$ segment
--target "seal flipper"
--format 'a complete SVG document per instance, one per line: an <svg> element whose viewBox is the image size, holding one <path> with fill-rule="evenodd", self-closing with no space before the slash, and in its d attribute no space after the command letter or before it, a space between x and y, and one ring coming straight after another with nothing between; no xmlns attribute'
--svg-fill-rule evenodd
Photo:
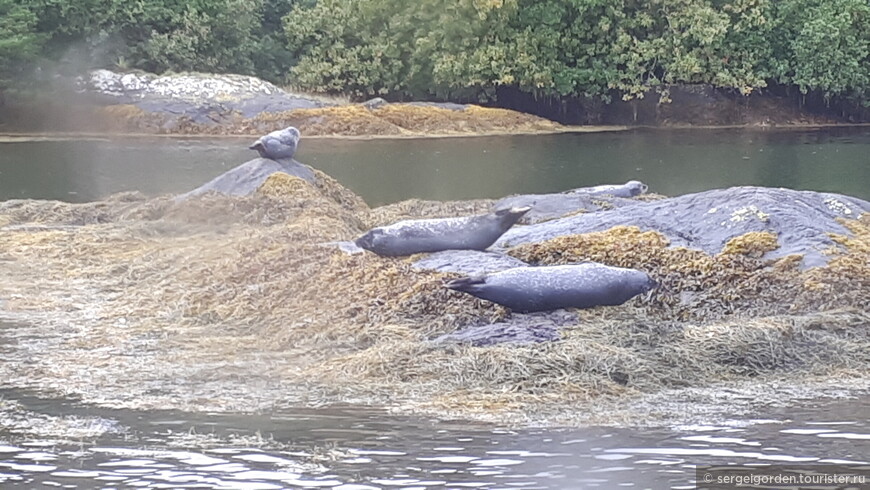
<svg viewBox="0 0 870 490"><path fill-rule="evenodd" d="M470 276L468 277L460 278L449 281L444 286L449 289L465 292L468 292L475 288L473 286L485 284L485 276Z"/></svg>
<svg viewBox="0 0 870 490"><path fill-rule="evenodd" d="M261 158L267 158L266 155L266 150L264 145L261 140L257 140L255 143L248 147L248 148L252 150L256 150Z"/></svg>

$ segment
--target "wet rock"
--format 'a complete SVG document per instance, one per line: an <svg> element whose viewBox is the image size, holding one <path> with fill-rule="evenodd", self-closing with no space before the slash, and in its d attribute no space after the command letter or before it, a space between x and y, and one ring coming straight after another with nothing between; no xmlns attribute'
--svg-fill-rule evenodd
<svg viewBox="0 0 870 490"><path fill-rule="evenodd" d="M287 160L274 160L263 158L255 158L222 174L205 184L176 198L182 200L211 191L232 196L246 196L251 194L261 186L269 176L276 172L283 172L292 176L298 177L312 184L316 184L317 179L314 172L311 168L293 159Z"/></svg>
<svg viewBox="0 0 870 490"><path fill-rule="evenodd" d="M501 253L466 250L448 250L430 254L414 263L413 268L418 269L434 270L440 272L450 272L471 275L490 273L512 268L527 266L525 262Z"/></svg>
<svg viewBox="0 0 870 490"><path fill-rule="evenodd" d="M578 213L615 208L635 204L639 201L630 198L643 194L647 191L647 186L640 181L630 181L624 184L614 185L602 185L590 187L577 188L560 193L542 194L531 194L511 196L501 199L494 204L493 208L497 210L512 207L528 206L532 208L520 222L524 224L538 223Z"/></svg>
<svg viewBox="0 0 870 490"><path fill-rule="evenodd" d="M586 212L610 209L636 204L640 202L632 199L584 193L555 193L551 194L531 194L512 196L501 199L494 204L493 209L503 209L513 207L531 206L531 209L520 222L526 224L539 223L570 215Z"/></svg>
<svg viewBox="0 0 870 490"><path fill-rule="evenodd" d="M505 321L484 325L466 327L452 333L435 338L432 342L439 344L470 344L474 346L487 346L508 343L523 344L556 341L560 339L559 328L577 323L576 316L563 310L558 310L553 312L529 314L514 314Z"/></svg>
<svg viewBox="0 0 870 490"><path fill-rule="evenodd" d="M363 102L361 105L367 109L372 110L377 109L384 106L388 104L386 100L380 97L376 97Z"/></svg>
<svg viewBox="0 0 870 490"><path fill-rule="evenodd" d="M495 244L495 248L506 248L526 243L541 242L560 236L607 230L616 226L636 226L644 230L655 230L667 236L672 245L702 250L709 254L718 254L730 239L751 232L770 232L776 234L780 247L766 253L765 258L776 258L792 254L804 254L802 266L806 268L824 265L828 259L823 250L837 245L827 233L850 235L849 231L835 219L840 218L858 218L862 213L870 212L870 202L839 194L758 187L736 187L727 189L718 189L650 202L639 202L614 209L570 216L542 223L512 228Z"/></svg>
<svg viewBox="0 0 870 490"><path fill-rule="evenodd" d="M334 247L341 251L343 253L349 255L355 255L364 253L366 250L358 246L352 241L334 241L332 242L328 242L323 244L323 246Z"/></svg>
<svg viewBox="0 0 870 490"><path fill-rule="evenodd" d="M455 111L463 111L470 106L466 104L462 104L447 102L411 102L407 104L412 106L427 107L431 107Z"/></svg>
<svg viewBox="0 0 870 490"><path fill-rule="evenodd" d="M270 83L254 77L240 75L194 74L160 76L148 73L117 73L106 70L94 70L87 80L80 81L81 90L107 105L122 104L133 105L148 113L166 116L165 129L171 129L182 118L198 124L214 125L229 122L235 115L251 118L263 113L274 113L292 110L323 107L327 104L290 93Z"/></svg>

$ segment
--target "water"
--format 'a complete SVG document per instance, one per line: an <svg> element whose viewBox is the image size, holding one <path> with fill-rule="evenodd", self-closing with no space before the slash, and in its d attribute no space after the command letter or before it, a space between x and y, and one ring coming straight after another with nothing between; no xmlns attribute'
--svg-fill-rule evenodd
<svg viewBox="0 0 870 490"><path fill-rule="evenodd" d="M870 464L870 398L842 401L821 401L710 426L631 429L509 430L486 425L391 416L373 409L355 407L283 411L267 414L198 414L158 411L111 410L9 390L0 392L0 404L14 402L14 408L0 409L0 486L15 488L343 488L692 488L695 464L788 462ZM614 133L423 140L304 140L297 158L330 174L375 205L410 198L435 199L493 198L515 193L553 192L575 187L638 179L647 182L653 191L671 195L734 185L761 185L832 191L870 199L870 129L772 132L750 131L637 131ZM184 192L252 157L245 139L138 139L0 142L0 199L33 198L90 201L119 191L136 190L151 194Z"/></svg>
<svg viewBox="0 0 870 490"><path fill-rule="evenodd" d="M326 488L345 489L398 488L693 488L694 465L738 463L867 464L870 457L870 424L867 420L870 399L821 402L779 412L773 411L756 420L732 421L714 426L689 426L660 429L593 428L562 430L508 430L490 426L392 416L373 409L343 408L281 412L268 415L214 415L177 412L96 409L65 400L45 399L8 391L0 395L20 402L25 410L84 421L90 419L110 429L107 434L73 444L45 438L22 437L0 427L0 485L5 487L124 488ZM253 438L264 441L265 450L249 443Z"/></svg>
<svg viewBox="0 0 870 490"><path fill-rule="evenodd" d="M646 182L655 193L674 195L734 185L758 185L838 192L870 200L870 128L803 131L715 130L657 130L536 136L392 140L303 139L297 158L335 177L374 206L411 198L440 200L502 197L510 194L556 192L572 188L637 179ZM57 199L76 202L96 200L114 192L136 190L150 195L185 192L254 156L246 147L249 139L233 138L208 139L132 138L112 140L0 142L0 200L19 198Z"/></svg>

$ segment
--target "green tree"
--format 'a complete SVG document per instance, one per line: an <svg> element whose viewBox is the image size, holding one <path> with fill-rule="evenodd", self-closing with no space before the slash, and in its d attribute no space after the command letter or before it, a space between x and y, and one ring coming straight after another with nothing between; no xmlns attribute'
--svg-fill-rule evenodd
<svg viewBox="0 0 870 490"><path fill-rule="evenodd" d="M35 30L37 19L36 15L25 6L14 0L0 0L0 89L5 87L24 70L28 62L36 58L40 51L43 38Z"/></svg>
<svg viewBox="0 0 870 490"><path fill-rule="evenodd" d="M796 85L802 92L817 91L829 98L836 96L845 96L866 102L870 85L870 4L863 0L784 0L777 6L778 20L773 37L777 57L772 64L779 83Z"/></svg>

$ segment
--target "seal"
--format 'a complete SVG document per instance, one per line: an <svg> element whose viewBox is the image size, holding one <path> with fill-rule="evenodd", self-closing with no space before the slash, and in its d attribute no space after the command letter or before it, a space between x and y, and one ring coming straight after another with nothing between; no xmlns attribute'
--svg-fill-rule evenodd
<svg viewBox="0 0 870 490"><path fill-rule="evenodd" d="M453 280L445 284L447 288L469 294L507 307L514 311L523 313L553 310L563 308L585 308L620 305L635 296L653 288L656 284L646 273L633 269L614 267L592 262L569 265L530 267L520 267L482 276L474 276Z"/></svg>
<svg viewBox="0 0 870 490"><path fill-rule="evenodd" d="M575 189L567 191L565 193L574 194L603 195L611 195L615 197L629 198L638 196L648 191L648 186L640 181L632 180L624 184L614 185L602 185Z"/></svg>
<svg viewBox="0 0 870 490"><path fill-rule="evenodd" d="M293 127L289 127L282 130L275 131L261 137L253 144L249 148L257 151L262 158L267 158L275 160L282 159L291 159L295 155L301 134L297 128Z"/></svg>
<svg viewBox="0 0 870 490"><path fill-rule="evenodd" d="M357 246L383 256L403 256L426 252L437 252L447 250L484 250L491 245L523 216L531 208L523 207L498 210L492 213L458 218L426 219L401 221L388 226L374 228L355 240Z"/></svg>

